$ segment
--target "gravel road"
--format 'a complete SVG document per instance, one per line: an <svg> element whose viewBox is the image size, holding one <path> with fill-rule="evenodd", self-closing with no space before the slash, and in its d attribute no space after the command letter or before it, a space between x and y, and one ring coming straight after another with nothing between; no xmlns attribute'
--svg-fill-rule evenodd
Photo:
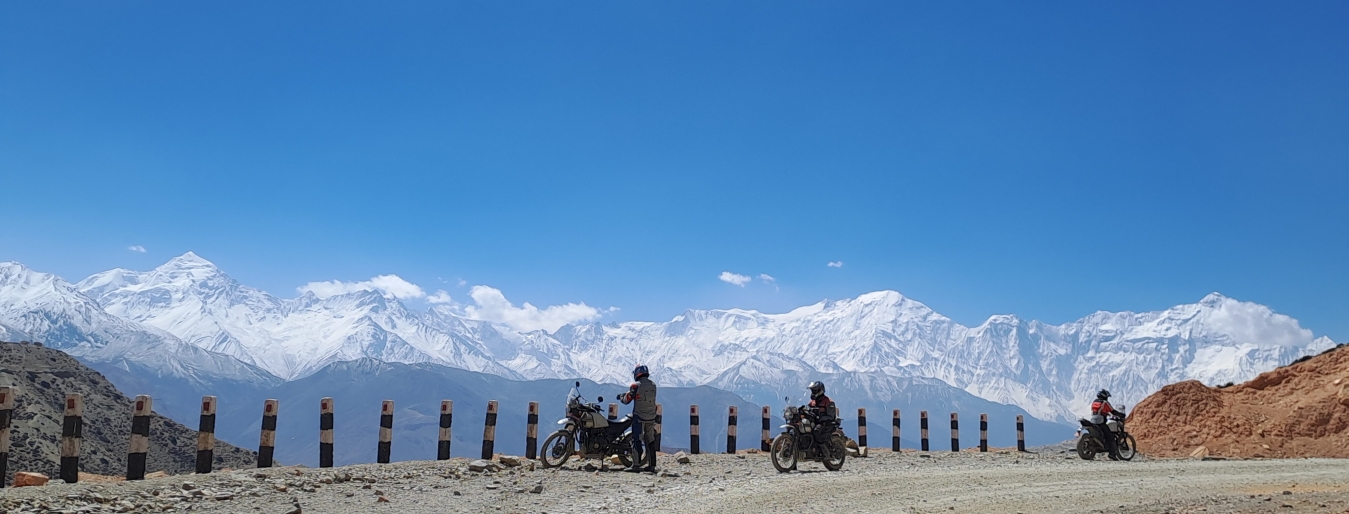
<svg viewBox="0 0 1349 514"><path fill-rule="evenodd" d="M354 466L329 469L279 468L172 476L133 483L61 484L4 490L0 495L0 512L159 512L168 511L298 513L359 512L621 512L640 507L653 512L1037 512L1349 512L1349 462L1325 459L1216 461L1159 460L1127 462L1083 461L1063 454L874 452L869 459L849 458L842 472L826 472L819 463L803 462L798 473L778 474L763 454L691 456L689 464L677 464L673 457L661 457L661 475L589 470L574 461L557 470L531 469L528 462L494 472L473 472L465 459Z"/></svg>

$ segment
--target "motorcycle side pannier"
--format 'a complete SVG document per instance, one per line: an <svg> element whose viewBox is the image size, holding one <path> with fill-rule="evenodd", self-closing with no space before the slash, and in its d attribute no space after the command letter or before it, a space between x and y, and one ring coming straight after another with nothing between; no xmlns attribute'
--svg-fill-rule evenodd
<svg viewBox="0 0 1349 514"><path fill-rule="evenodd" d="M1095 414L1090 417L1090 422L1098 425L1106 422L1105 416L1099 414Z"/></svg>
<svg viewBox="0 0 1349 514"><path fill-rule="evenodd" d="M1118 421L1112 420L1107 422L1107 426L1110 430L1112 432L1118 433L1123 431L1122 424Z"/></svg>

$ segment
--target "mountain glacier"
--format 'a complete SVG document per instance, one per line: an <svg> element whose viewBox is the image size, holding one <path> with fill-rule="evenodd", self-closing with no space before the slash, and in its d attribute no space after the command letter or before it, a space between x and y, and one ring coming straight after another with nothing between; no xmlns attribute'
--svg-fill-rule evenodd
<svg viewBox="0 0 1349 514"><path fill-rule="evenodd" d="M25 333L81 357L142 361L158 372L220 376L233 380L286 381L301 379L333 364L368 358L386 362L440 365L520 380L584 377L598 382L625 383L632 363L647 363L663 385L687 387L706 385L730 391L758 404L800 395L806 381L822 377L856 397L854 404L880 406L917 388L954 399L963 394L1018 407L1038 418L1061 422L1075 419L1098 388L1110 388L1121 402L1133 403L1169 383L1194 378L1211 384L1246 380L1261 372L1335 345L1327 338L1316 338L1293 319L1256 304L1211 294L1196 303L1153 312L1098 312L1071 323L1052 325L1008 315L994 316L974 328L961 325L898 292L882 291L836 301L824 301L777 315L744 310L688 310L669 321L566 325L554 332L522 332L467 316L463 311L442 304L420 312L376 291L360 291L320 298L310 294L284 299L238 283L210 262L189 252L147 272L117 269L93 275L74 285L13 263L0 264L0 329Z"/></svg>

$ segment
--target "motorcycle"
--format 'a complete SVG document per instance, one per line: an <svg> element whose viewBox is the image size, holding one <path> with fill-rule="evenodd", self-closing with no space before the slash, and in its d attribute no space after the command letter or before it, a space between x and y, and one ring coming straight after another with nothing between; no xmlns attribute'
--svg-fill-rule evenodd
<svg viewBox="0 0 1349 514"><path fill-rule="evenodd" d="M557 467L563 465L575 454L583 458L604 458L615 455L624 467L630 467L632 462L631 415L615 420L608 420L599 403L587 403L579 392L580 383L576 381L567 398L566 417L557 422L562 428L552 433L544 442L540 452L540 459L545 467ZM602 402L604 397L598 397L596 402Z"/></svg>
<svg viewBox="0 0 1349 514"><path fill-rule="evenodd" d="M846 457L846 438L842 435L836 413L831 419L819 420L803 407L787 406L782 413L786 423L780 427L785 430L774 439L770 447L771 460L778 472L787 472L795 469L797 461L801 459L818 460L830 471L837 471L841 469Z"/></svg>
<svg viewBox="0 0 1349 514"><path fill-rule="evenodd" d="M1121 409L1111 414L1110 420L1105 422L1110 434L1103 434L1098 424L1092 421L1105 420L1101 415L1093 415L1094 420L1078 419L1081 427L1076 449L1078 456L1084 460L1093 460L1097 453L1105 452L1106 448L1103 437L1113 437L1116 442L1118 456L1114 455L1108 456L1113 460L1132 460L1137 452L1136 442L1133 436L1127 433L1124 426L1125 416Z"/></svg>

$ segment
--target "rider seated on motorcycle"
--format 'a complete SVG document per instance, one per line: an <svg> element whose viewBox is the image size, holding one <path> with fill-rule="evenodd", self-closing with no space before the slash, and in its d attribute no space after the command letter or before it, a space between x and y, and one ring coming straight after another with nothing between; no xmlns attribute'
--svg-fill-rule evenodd
<svg viewBox="0 0 1349 514"><path fill-rule="evenodd" d="M1109 454L1114 457L1119 456L1115 435L1109 428L1106 422L1111 414L1118 413L1122 415L1122 411L1118 411L1112 407L1108 400L1112 394L1107 390L1103 389L1098 392L1096 399L1091 405L1091 411L1094 416L1100 416L1101 422L1096 425L1101 432L1103 441Z"/></svg>
<svg viewBox="0 0 1349 514"><path fill-rule="evenodd" d="M633 372L635 382L630 387L629 391L620 395L620 401L625 404L633 403L632 443L633 449L633 458L631 472L654 472L656 468L656 453L659 449L655 447L656 436L655 425L657 411L656 402L657 387L650 379L650 374L647 366L638 364Z"/></svg>
<svg viewBox="0 0 1349 514"><path fill-rule="evenodd" d="M819 381L813 381L808 386L811 396L811 400L807 407L807 412L813 416L817 423L834 417L834 403L829 397L825 395L825 387L823 383Z"/></svg>

